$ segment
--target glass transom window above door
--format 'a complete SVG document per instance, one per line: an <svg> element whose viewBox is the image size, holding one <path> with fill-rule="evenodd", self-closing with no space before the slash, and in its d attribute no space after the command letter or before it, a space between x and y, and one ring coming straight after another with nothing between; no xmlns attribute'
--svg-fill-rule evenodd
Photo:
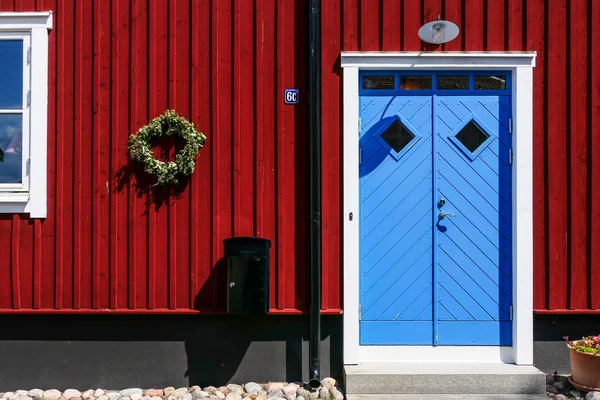
<svg viewBox="0 0 600 400"><path fill-rule="evenodd" d="M512 344L511 299L511 175L510 156L511 140L508 128L510 116L510 73L423 73L370 71L360 76L361 82L380 76L393 76L382 90L375 85L360 85L360 213L360 345L508 345Z"/></svg>

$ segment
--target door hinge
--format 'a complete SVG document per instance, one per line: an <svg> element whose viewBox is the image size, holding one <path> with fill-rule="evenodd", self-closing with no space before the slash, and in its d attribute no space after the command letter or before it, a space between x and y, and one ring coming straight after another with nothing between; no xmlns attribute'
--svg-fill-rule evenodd
<svg viewBox="0 0 600 400"><path fill-rule="evenodd" d="M26 162L26 175L29 176L30 174L30 158L28 158Z"/></svg>
<svg viewBox="0 0 600 400"><path fill-rule="evenodd" d="M359 118L358 121L358 131L360 135L362 128L362 118Z"/></svg>
<svg viewBox="0 0 600 400"><path fill-rule="evenodd" d="M27 95L27 105L30 106L31 104L31 90L28 90Z"/></svg>
<svg viewBox="0 0 600 400"><path fill-rule="evenodd" d="M359 305L358 309L359 319L360 320L362 320L362 305Z"/></svg>
<svg viewBox="0 0 600 400"><path fill-rule="evenodd" d="M511 133L512 135L513 129L512 122L512 118L509 118L509 133Z"/></svg>
<svg viewBox="0 0 600 400"><path fill-rule="evenodd" d="M513 150L511 149L509 149L509 164L512 165L513 161Z"/></svg>
<svg viewBox="0 0 600 400"><path fill-rule="evenodd" d="M361 164L362 160L362 149L359 149L359 164Z"/></svg>
<svg viewBox="0 0 600 400"><path fill-rule="evenodd" d="M509 313L510 321L514 320L513 319L513 306L511 305L509 309Z"/></svg>
<svg viewBox="0 0 600 400"><path fill-rule="evenodd" d="M31 48L30 46L27 50L27 64L29 65L31 62Z"/></svg>

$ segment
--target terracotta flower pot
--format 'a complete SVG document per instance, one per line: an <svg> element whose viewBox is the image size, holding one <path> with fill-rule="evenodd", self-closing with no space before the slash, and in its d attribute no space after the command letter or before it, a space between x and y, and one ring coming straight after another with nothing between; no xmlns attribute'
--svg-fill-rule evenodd
<svg viewBox="0 0 600 400"><path fill-rule="evenodd" d="M600 355L584 353L576 351L569 347L570 351L570 357L572 376L568 379L572 385L581 390L588 391L600 391Z"/></svg>

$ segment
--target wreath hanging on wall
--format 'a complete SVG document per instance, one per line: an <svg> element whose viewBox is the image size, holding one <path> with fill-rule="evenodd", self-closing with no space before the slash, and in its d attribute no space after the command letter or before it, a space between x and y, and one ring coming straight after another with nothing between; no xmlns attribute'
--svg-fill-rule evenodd
<svg viewBox="0 0 600 400"><path fill-rule="evenodd" d="M167 110L165 113L152 120L146 125L130 136L128 150L132 159L143 164L146 172L157 177L157 185L179 184L180 178L191 175L195 168L195 158L206 140L206 136L196 130L194 125L173 110ZM181 137L186 143L182 150L175 155L175 160L166 162L156 159L152 151L151 146L153 140L164 135Z"/></svg>

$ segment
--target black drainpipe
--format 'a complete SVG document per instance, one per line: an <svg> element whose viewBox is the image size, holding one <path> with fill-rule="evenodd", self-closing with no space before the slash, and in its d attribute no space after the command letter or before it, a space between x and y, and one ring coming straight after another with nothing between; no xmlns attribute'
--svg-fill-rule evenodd
<svg viewBox="0 0 600 400"><path fill-rule="evenodd" d="M320 379L321 349L320 345L321 317L321 207L321 107L320 79L321 81L320 58L320 7L319 0L309 0L309 80L308 101L309 138L309 156L310 178L309 188L310 204L309 208L310 216L310 268L311 272L310 325L310 340L309 351L310 361L309 370L310 376L309 385L314 388L320 386Z"/></svg>

